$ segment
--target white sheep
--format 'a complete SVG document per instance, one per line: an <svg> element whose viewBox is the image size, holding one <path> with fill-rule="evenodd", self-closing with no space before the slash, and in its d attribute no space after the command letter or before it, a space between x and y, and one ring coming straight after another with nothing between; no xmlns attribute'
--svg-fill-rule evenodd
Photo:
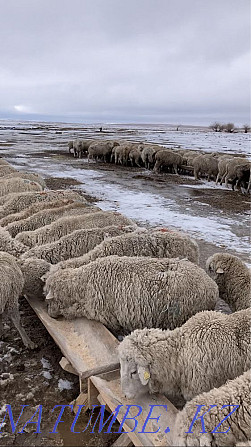
<svg viewBox="0 0 251 447"><path fill-rule="evenodd" d="M77 268L99 258L112 255L125 256L146 256L164 258L162 257L171 258L176 257L183 258L185 257L192 262L198 263L199 251L197 243L186 235L179 232L162 229L148 230L140 228L135 231L130 233L125 233L119 236L114 236L106 239L90 251L84 255L79 257L74 257L65 261L60 262L52 268L51 272L55 272L56 270L68 268ZM39 248L35 248L36 252Z"/></svg>
<svg viewBox="0 0 251 447"><path fill-rule="evenodd" d="M28 192L16 193L12 193L7 195L0 198L0 219L4 217L9 214L17 213L35 203L40 202L49 202L55 200L69 199L83 202L87 202L78 192L70 190L56 190L54 191Z"/></svg>
<svg viewBox="0 0 251 447"><path fill-rule="evenodd" d="M80 256L92 249L106 238L109 238L113 236L117 236L129 231L133 231L134 227L126 226L108 226L101 228L93 228L76 230L62 237L54 242L42 245L36 246L27 251L22 257L24 259L31 257L35 257L40 259L44 259L52 264L56 264L62 261Z"/></svg>
<svg viewBox="0 0 251 447"><path fill-rule="evenodd" d="M43 189L40 184L34 182L27 179L23 179L18 177L14 177L7 179L5 177L0 179L0 197L4 196L11 193L31 191L42 191Z"/></svg>
<svg viewBox="0 0 251 447"><path fill-rule="evenodd" d="M69 204L74 202L74 200L72 199L58 199L54 200L52 199L51 201L41 202L36 202L20 211L12 214L8 214L8 215L0 219L0 226L4 227L6 226L10 223L21 220L33 215L40 211L47 209L53 210L56 208L68 205Z"/></svg>
<svg viewBox="0 0 251 447"><path fill-rule="evenodd" d="M233 158L229 160L226 164L226 170L221 180L220 184L222 184L225 180L225 186L228 187L228 183L230 179L234 179L236 176L236 168L242 165L246 165L248 161L246 158L242 157L233 157Z"/></svg>
<svg viewBox="0 0 251 447"><path fill-rule="evenodd" d="M4 176L3 180L10 179L15 177L29 180L39 184L44 190L46 187L46 183L44 179L38 174L34 173L29 173L21 171L17 171L10 174L8 174L5 176Z"/></svg>
<svg viewBox="0 0 251 447"><path fill-rule="evenodd" d="M155 155L155 159L154 172L158 173L163 167L169 168L171 173L173 169L176 175L177 173L178 175L178 169L182 164L182 156L177 153L171 150L160 150L162 151L158 151Z"/></svg>
<svg viewBox="0 0 251 447"><path fill-rule="evenodd" d="M219 288L220 297L227 302L233 312L250 307L251 301L251 276L250 271L243 261L242 261L236 256L226 253L216 253L206 261L206 268L209 274L216 282Z"/></svg>
<svg viewBox="0 0 251 447"><path fill-rule="evenodd" d="M59 207L52 209L48 209L42 210L24 219L19 220L8 224L5 228L14 238L18 233L25 231L33 231L43 226L48 225L53 222L62 217L68 216L81 215L99 211L100 209L97 207L91 206L85 203L77 202L73 202L65 206Z"/></svg>
<svg viewBox="0 0 251 447"><path fill-rule="evenodd" d="M44 281L42 278L51 268L51 264L46 261L42 259L32 258L28 258L24 259L20 258L17 261L18 265L22 272L24 280L23 291L22 289L22 294L30 298L30 299L37 298L44 299L43 293Z"/></svg>
<svg viewBox="0 0 251 447"><path fill-rule="evenodd" d="M48 310L50 316L55 317L61 314L67 318L82 316L99 321L116 333L128 333L137 328L152 327L173 328L182 324L195 313L205 309L213 309L218 297L218 287L204 271L196 265L186 260L149 258L150 257L126 257L110 256L105 258L100 258L82 267L74 269L66 269L58 271L47 279L45 289L49 305Z"/></svg>
<svg viewBox="0 0 251 447"><path fill-rule="evenodd" d="M43 245L55 241L77 229L86 229L90 228L110 226L112 225L119 226L133 225L131 220L116 212L111 212L99 211L95 213L86 214L82 216L71 216L63 217L50 224L33 231L28 231L20 233L14 238L31 248L37 245Z"/></svg>
<svg viewBox="0 0 251 447"><path fill-rule="evenodd" d="M21 271L17 264L16 259L11 255L5 252L0 252L0 279L1 277L0 286L0 338L2 337L4 332L2 318L3 314L10 318L18 331L20 335L25 346L29 348L34 349L35 345L29 338L24 329L21 325L20 320L20 316L18 308L18 301L19 297L22 293L24 283L24 279Z"/></svg>
<svg viewBox="0 0 251 447"><path fill-rule="evenodd" d="M193 316L182 326L171 331L162 331L158 329L149 329L137 330L125 338L119 346L119 352L121 367L121 382L122 390L127 398L136 398L139 394L152 393L164 393L171 398L182 398L187 401L202 393L222 385L229 379L234 379L250 368L250 335L251 309L245 309L227 316L219 312L209 311L200 312Z"/></svg>
<svg viewBox="0 0 251 447"><path fill-rule="evenodd" d="M251 412L250 414L251 398L250 385L251 373L249 369L242 375L230 381L218 388L214 388L208 392L200 394L187 403L180 413L178 413L173 430L172 442L176 446L215 446L226 447L243 445L250 446L251 432Z"/></svg>
<svg viewBox="0 0 251 447"><path fill-rule="evenodd" d="M20 242L19 242L12 238L8 231L7 231L1 227L0 228L0 251L4 251L16 257L18 257L22 254L27 250L26 246Z"/></svg>
<svg viewBox="0 0 251 447"><path fill-rule="evenodd" d="M0 178L2 178L9 174L16 172L16 171L17 170L10 165L0 165Z"/></svg>

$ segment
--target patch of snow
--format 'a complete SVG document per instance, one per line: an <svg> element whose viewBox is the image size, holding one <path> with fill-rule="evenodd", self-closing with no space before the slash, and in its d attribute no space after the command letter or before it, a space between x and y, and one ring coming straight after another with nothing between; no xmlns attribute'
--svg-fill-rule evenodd
<svg viewBox="0 0 251 447"><path fill-rule="evenodd" d="M47 359L43 357L41 360L42 365L44 369L46 369L51 370L52 368L51 364L50 363Z"/></svg>
<svg viewBox="0 0 251 447"><path fill-rule="evenodd" d="M44 377L45 378L49 380L53 377L52 376L50 372L48 371L43 371L42 374Z"/></svg>
<svg viewBox="0 0 251 447"><path fill-rule="evenodd" d="M63 391L64 389L68 390L72 389L73 383L67 380L59 379L58 383L58 387L60 391Z"/></svg>

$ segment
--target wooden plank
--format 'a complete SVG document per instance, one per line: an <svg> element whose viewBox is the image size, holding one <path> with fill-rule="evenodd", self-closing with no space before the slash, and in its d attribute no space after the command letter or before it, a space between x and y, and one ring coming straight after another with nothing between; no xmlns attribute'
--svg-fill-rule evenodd
<svg viewBox="0 0 251 447"><path fill-rule="evenodd" d="M138 422L138 426L134 432L130 432L134 427L134 421L130 420L126 420L123 426L124 431L129 431L128 435L135 446L172 446L171 434L178 411L170 401L165 396L159 395L149 395L139 396L135 401L127 399L124 397L120 389L120 379L107 381L97 376L94 376L89 379L98 390L103 402L109 407L112 413L118 405L123 405L120 410L117 418L120 423L127 409L127 405L137 405L142 407L142 412L137 418ZM139 433L142 429L150 410L150 405L165 405L165 408L158 407L153 409L151 416L152 418L160 416L159 421L149 419L145 431L154 432L160 427L160 430L156 433ZM138 408L132 408L130 412L131 417L135 416L138 412ZM168 426L170 428L170 432L164 433Z"/></svg>
<svg viewBox="0 0 251 447"><path fill-rule="evenodd" d="M75 375L79 375L78 374L76 371L65 357L62 357L59 363L59 364L63 370L64 370Z"/></svg>
<svg viewBox="0 0 251 447"><path fill-rule="evenodd" d="M126 433L124 433L119 436L119 437L112 445L112 447L128 447L132 445L131 439L129 437Z"/></svg>
<svg viewBox="0 0 251 447"><path fill-rule="evenodd" d="M87 378L91 375L105 371L109 371L111 364L111 369L115 369L119 363L117 351L118 341L105 326L98 322L84 318L78 318L74 320L54 319L48 315L47 310L46 303L42 300L25 297L62 352L68 361L81 378Z"/></svg>

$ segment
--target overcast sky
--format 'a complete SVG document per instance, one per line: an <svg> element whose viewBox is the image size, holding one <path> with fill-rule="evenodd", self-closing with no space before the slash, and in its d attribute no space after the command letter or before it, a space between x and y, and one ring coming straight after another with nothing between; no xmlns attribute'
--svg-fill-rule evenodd
<svg viewBox="0 0 251 447"><path fill-rule="evenodd" d="M208 124L217 119L223 122L232 121L239 125L249 121L250 95L250 0L0 0L0 118L64 120L64 121L141 122Z"/></svg>

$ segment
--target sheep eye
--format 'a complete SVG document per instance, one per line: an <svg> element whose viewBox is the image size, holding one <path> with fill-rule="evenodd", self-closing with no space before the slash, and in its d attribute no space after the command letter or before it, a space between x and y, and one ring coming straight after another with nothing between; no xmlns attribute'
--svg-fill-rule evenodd
<svg viewBox="0 0 251 447"><path fill-rule="evenodd" d="M133 378L133 374L134 375L138 372L136 370L132 372L131 373L131 378Z"/></svg>

